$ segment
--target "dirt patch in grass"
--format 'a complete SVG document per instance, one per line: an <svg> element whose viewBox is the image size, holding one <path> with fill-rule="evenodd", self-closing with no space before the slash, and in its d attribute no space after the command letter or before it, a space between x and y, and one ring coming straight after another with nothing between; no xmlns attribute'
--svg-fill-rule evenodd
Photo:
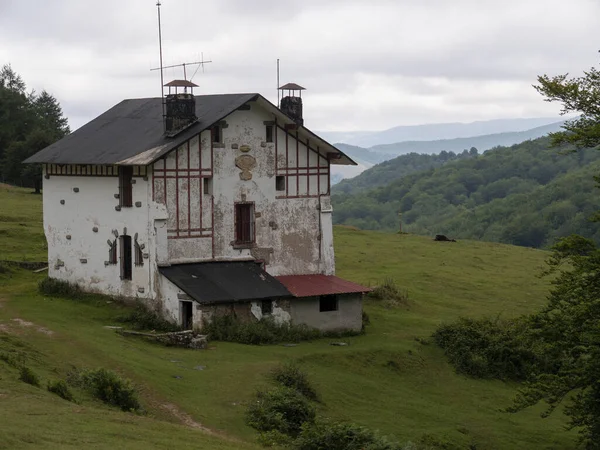
<svg viewBox="0 0 600 450"><path fill-rule="evenodd" d="M28 328L32 327L38 332L51 336L54 334L54 331L44 327L38 326L32 322L26 321L20 318L13 318L12 321L16 323L21 327ZM6 332L10 332L13 328L6 324L0 324L0 329Z"/></svg>
<svg viewBox="0 0 600 450"><path fill-rule="evenodd" d="M197 422L188 414L181 410L180 410L178 406L170 403L167 403L160 406L162 409L167 411L179 420L183 424L191 428L198 429L211 434L215 433L201 424Z"/></svg>

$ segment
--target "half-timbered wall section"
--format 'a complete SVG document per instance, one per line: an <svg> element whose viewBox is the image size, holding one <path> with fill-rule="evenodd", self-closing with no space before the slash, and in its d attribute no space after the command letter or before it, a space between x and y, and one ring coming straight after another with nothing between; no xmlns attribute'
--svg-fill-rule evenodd
<svg viewBox="0 0 600 450"><path fill-rule="evenodd" d="M44 173L47 175L61 176L59 175L68 176L118 176L118 170L119 166L113 165L91 165L69 164L44 164ZM144 166L133 166L133 177L145 177L147 174L147 168Z"/></svg>
<svg viewBox="0 0 600 450"><path fill-rule="evenodd" d="M321 195L329 195L329 163L325 156L319 153L319 149L312 145L309 138L303 139L296 131L277 126L277 131L275 139L277 176L284 176L285 185L284 189L277 191L277 198L304 198L317 197Z"/></svg>
<svg viewBox="0 0 600 450"><path fill-rule="evenodd" d="M212 229L213 199L209 187L212 182L213 173L210 136L209 130L191 139L153 164L153 200L166 206L168 212L167 231L169 258L172 261L212 259Z"/></svg>

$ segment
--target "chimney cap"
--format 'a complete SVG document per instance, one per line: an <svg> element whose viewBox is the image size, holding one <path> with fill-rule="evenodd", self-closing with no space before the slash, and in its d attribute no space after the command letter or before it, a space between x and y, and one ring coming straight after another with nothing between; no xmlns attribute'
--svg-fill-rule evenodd
<svg viewBox="0 0 600 450"><path fill-rule="evenodd" d="M190 81L184 80L174 80L164 85L166 87L197 87L199 86Z"/></svg>
<svg viewBox="0 0 600 450"><path fill-rule="evenodd" d="M278 88L280 90L306 90L305 88L295 83L288 83Z"/></svg>

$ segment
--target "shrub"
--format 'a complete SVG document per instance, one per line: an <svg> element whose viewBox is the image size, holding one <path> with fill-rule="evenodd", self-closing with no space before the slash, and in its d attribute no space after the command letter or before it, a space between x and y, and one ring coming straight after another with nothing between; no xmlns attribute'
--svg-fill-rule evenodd
<svg viewBox="0 0 600 450"><path fill-rule="evenodd" d="M40 293L51 296L57 296L75 299L80 299L83 297L84 293L79 286L60 280L48 277L47 277L39 282L38 287Z"/></svg>
<svg viewBox="0 0 600 450"><path fill-rule="evenodd" d="M24 382L34 386L39 387L40 386L40 382L39 378L30 368L23 366L20 371L20 375L19 379Z"/></svg>
<svg viewBox="0 0 600 450"><path fill-rule="evenodd" d="M0 360L4 361L7 364L13 367L18 367L19 363L16 355L14 354L9 353L5 352L0 352Z"/></svg>
<svg viewBox="0 0 600 450"><path fill-rule="evenodd" d="M318 401L318 394L310 382L306 373L307 372L302 371L298 365L294 363L287 363L276 367L271 371L270 376L271 379L282 386L296 390L305 397L310 400Z"/></svg>
<svg viewBox="0 0 600 450"><path fill-rule="evenodd" d="M243 322L231 315L213 317L211 321L205 321L203 325L203 331L210 336L210 340L233 342L252 345L271 344L286 342L293 342L308 341L326 337L337 337L352 336L360 334L360 332L348 331L321 332L321 331L303 324L296 325L287 323L277 324L270 316L257 321L247 322Z"/></svg>
<svg viewBox="0 0 600 450"><path fill-rule="evenodd" d="M323 449L334 450L402 450L399 445L379 436L369 429L355 424L337 423L321 423L314 425L304 425L301 433L293 445L293 448L297 450L319 450Z"/></svg>
<svg viewBox="0 0 600 450"><path fill-rule="evenodd" d="M53 393L66 400L73 402L74 398L65 381L61 380L58 380L52 383L48 381L47 390Z"/></svg>
<svg viewBox="0 0 600 450"><path fill-rule="evenodd" d="M399 288L393 278L385 278L383 282L372 290L368 295L368 298L385 301L387 302L387 306L396 306L400 304L408 305L408 292Z"/></svg>
<svg viewBox="0 0 600 450"><path fill-rule="evenodd" d="M509 320L476 319L460 318L457 322L440 326L432 336L436 344L443 348L448 359L458 372L480 378L495 378L517 380L525 380L535 366L547 366L551 360L537 352L535 340L530 333L525 319Z"/></svg>
<svg viewBox="0 0 600 450"><path fill-rule="evenodd" d="M181 331L181 327L174 323L167 320L157 311L150 308L141 302L138 302L133 310L129 313L116 319L120 322L125 323L135 330L151 330L165 332Z"/></svg>
<svg viewBox="0 0 600 450"><path fill-rule="evenodd" d="M130 381L122 378L114 372L106 369L101 368L96 370L87 370L72 374L70 379L72 383L77 384L87 390L96 398L108 404L119 407L124 411L136 411L140 409L140 404L135 390Z"/></svg>
<svg viewBox="0 0 600 450"><path fill-rule="evenodd" d="M262 432L270 432L275 431L295 438L300 432L303 424L313 422L315 418L315 409L306 398L295 390L285 387L278 387L265 392L258 392L255 400L249 406L246 413L246 418L248 425Z"/></svg>

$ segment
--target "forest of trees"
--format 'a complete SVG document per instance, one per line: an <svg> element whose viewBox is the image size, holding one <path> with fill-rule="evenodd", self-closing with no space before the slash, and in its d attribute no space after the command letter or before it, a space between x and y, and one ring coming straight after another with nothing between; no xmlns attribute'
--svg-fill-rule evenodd
<svg viewBox="0 0 600 450"><path fill-rule="evenodd" d="M533 247L545 247L553 244L557 238L576 233L600 242L599 226L589 220L600 207L600 195L594 195L595 185L593 177L600 169L600 151L586 149L570 152L551 147L550 138L541 138L508 147L498 147L478 156L450 159L441 166L406 174L396 171L396 179L382 186L367 189L367 185L378 186L378 179L371 174L380 173L392 178L382 165L375 166L354 179L347 181L334 190L332 201L334 205L334 223L376 230L399 230L399 214L402 213L403 231L426 235L445 234L453 237L486 240ZM391 166L402 163L400 157L386 163Z"/></svg>
<svg viewBox="0 0 600 450"><path fill-rule="evenodd" d="M37 165L23 165L22 161L47 146L62 138L70 132L67 120L63 115L59 102L45 90L38 94L34 90L27 92L25 83L19 75L8 65L4 65L0 70L0 181L11 184L32 187L39 193L41 186L41 167Z"/></svg>

